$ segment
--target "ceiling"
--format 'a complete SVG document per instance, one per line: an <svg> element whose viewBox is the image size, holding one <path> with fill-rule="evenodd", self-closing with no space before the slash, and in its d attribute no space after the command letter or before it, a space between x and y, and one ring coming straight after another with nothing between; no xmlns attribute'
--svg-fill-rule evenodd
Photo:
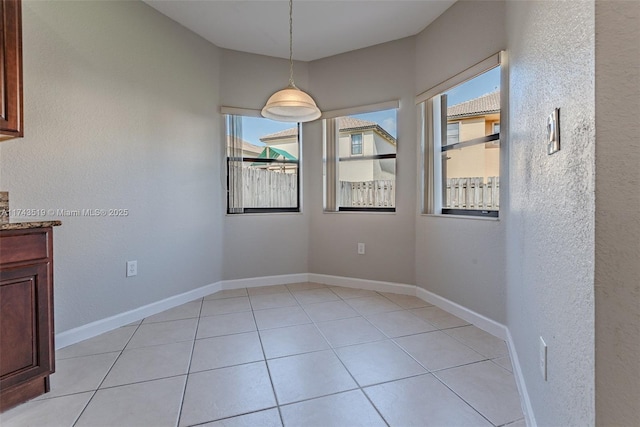
<svg viewBox="0 0 640 427"><path fill-rule="evenodd" d="M457 0L295 0L293 4L294 60L310 61L414 35L421 31L453 4ZM220 47L235 50L283 58L289 58L288 0L207 0L203 1L167 0L142 0L155 9Z"/></svg>

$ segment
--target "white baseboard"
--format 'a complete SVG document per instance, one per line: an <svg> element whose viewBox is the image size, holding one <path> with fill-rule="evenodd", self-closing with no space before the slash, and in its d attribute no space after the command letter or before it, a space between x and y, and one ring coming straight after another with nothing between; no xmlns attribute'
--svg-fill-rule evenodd
<svg viewBox="0 0 640 427"><path fill-rule="evenodd" d="M521 369L515 345L509 330L507 328L507 338L506 340L511 358L512 366L516 383L521 399L521 404L527 427L538 427L535 418L534 413L528 393L523 373Z"/></svg>
<svg viewBox="0 0 640 427"><path fill-rule="evenodd" d="M220 282L222 290L233 289L258 287L263 286L280 285L287 284L300 283L309 281L309 275L306 273L301 273L299 274L295 274L272 276L257 277L241 279L227 280Z"/></svg>
<svg viewBox="0 0 640 427"><path fill-rule="evenodd" d="M448 312L469 322L488 333L501 339L506 341L508 336L508 331L507 327L497 322L467 308L420 287L416 287L416 296L421 299L434 305Z"/></svg>
<svg viewBox="0 0 640 427"><path fill-rule="evenodd" d="M323 284L415 296L467 321L481 329L507 342L512 363L517 386L521 396L524 415L528 426L537 426L513 340L507 327L467 308L415 285L404 284L311 273L296 274L250 278L220 281L125 312L56 334L56 350L81 341L82 341L180 305L222 290L305 282L309 281Z"/></svg>
<svg viewBox="0 0 640 427"><path fill-rule="evenodd" d="M537 426L513 340L507 327L467 308L415 285L404 284L311 273L296 274L250 278L220 281L125 312L56 334L55 340L57 349L82 341L180 305L222 290L305 282L309 281L323 284L415 296L467 321L481 329L507 342L517 385L522 401L523 411L528 426Z"/></svg>
<svg viewBox="0 0 640 427"><path fill-rule="evenodd" d="M312 282L330 285L369 290L415 296L415 286L411 285L389 282L377 281L365 279L353 278L320 274L310 273L308 275L308 280Z"/></svg>
<svg viewBox="0 0 640 427"><path fill-rule="evenodd" d="M208 285L177 295L125 312L75 328L56 334L55 338L56 350L96 336L150 316L216 292L221 290L220 282Z"/></svg>

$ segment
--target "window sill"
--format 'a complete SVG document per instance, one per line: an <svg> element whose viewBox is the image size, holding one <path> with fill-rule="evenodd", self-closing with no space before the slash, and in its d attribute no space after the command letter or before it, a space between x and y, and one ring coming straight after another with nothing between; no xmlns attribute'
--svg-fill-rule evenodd
<svg viewBox="0 0 640 427"><path fill-rule="evenodd" d="M447 218L456 219L472 220L487 221L497 222L500 221L500 217L487 217L468 215L462 215L440 214L420 214L420 216L425 217Z"/></svg>
<svg viewBox="0 0 640 427"><path fill-rule="evenodd" d="M238 217L257 216L290 215L303 215L304 212L300 211L301 212L261 212L239 213L232 214L228 213L225 213L225 217Z"/></svg>
<svg viewBox="0 0 640 427"><path fill-rule="evenodd" d="M394 215L398 212L396 211L377 211L365 210L357 211L353 210L347 211L333 211L323 210L323 214L345 214L349 215L356 214L365 214L372 215L370 214L379 215Z"/></svg>

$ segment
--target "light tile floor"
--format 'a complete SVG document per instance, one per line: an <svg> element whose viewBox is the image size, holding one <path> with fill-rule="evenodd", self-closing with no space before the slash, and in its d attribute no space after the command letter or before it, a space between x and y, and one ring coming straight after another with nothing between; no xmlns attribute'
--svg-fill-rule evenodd
<svg viewBox="0 0 640 427"><path fill-rule="evenodd" d="M1 426L203 426L250 427L288 426L323 427L383 426L525 426L506 343L450 314L415 297L305 283L219 292L57 351L57 371L51 376L52 392L0 415Z"/></svg>

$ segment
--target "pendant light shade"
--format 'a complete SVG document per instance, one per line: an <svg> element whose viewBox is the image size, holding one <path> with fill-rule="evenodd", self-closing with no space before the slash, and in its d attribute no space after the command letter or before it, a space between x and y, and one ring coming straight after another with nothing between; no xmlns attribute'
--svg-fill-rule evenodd
<svg viewBox="0 0 640 427"><path fill-rule="evenodd" d="M318 119L322 115L312 97L295 86L291 85L271 95L261 113L264 117L278 121L291 122L306 122Z"/></svg>
<svg viewBox="0 0 640 427"><path fill-rule="evenodd" d="M293 47L293 29L292 0L289 0L289 57L290 67L289 86L273 94L268 100L261 112L262 116L274 120L286 122L306 122L318 119L322 115L314 100L306 93L296 87L293 78L293 61L292 57Z"/></svg>

